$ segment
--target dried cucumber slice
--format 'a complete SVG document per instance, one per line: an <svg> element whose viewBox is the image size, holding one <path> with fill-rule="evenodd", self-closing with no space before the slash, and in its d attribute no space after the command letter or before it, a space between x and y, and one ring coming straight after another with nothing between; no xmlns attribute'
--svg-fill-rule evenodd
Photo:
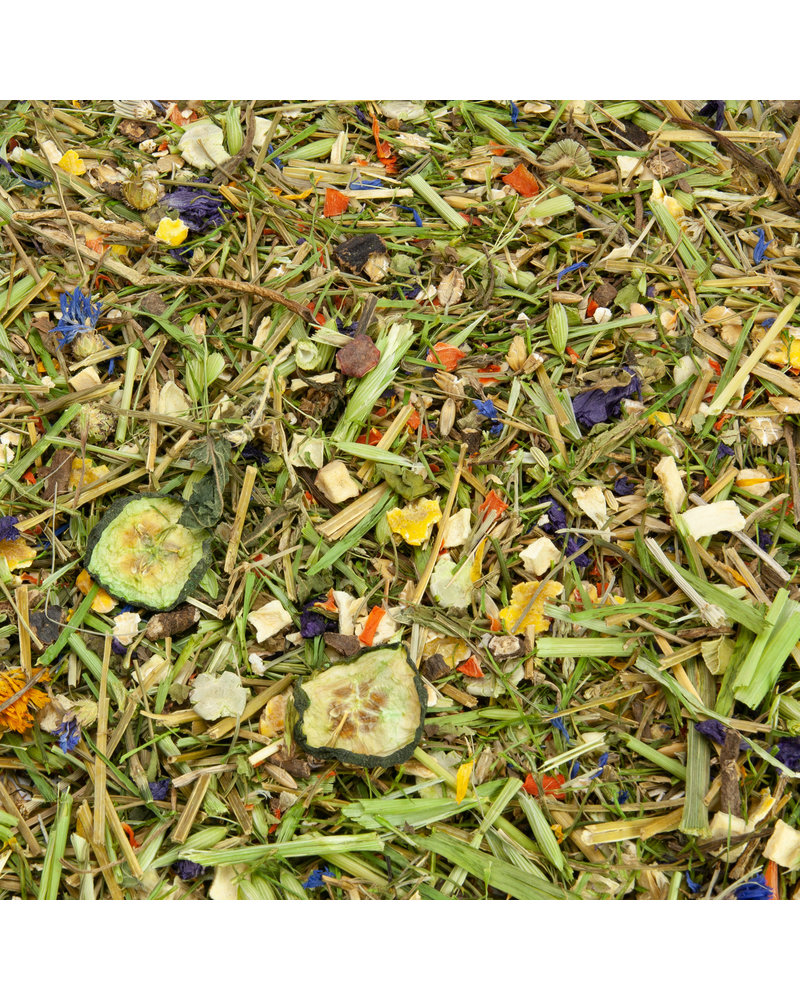
<svg viewBox="0 0 800 1000"><path fill-rule="evenodd" d="M115 597L130 604L159 611L169 610L185 599L199 584L211 561L211 538L208 532L189 528L178 522L186 507L183 501L173 497L145 494L115 502L89 535L85 564L89 575Z"/></svg>
<svg viewBox="0 0 800 1000"><path fill-rule="evenodd" d="M295 706L298 716L294 731L295 739L302 749L317 757L337 759L345 763L366 767L388 766L409 760L422 735L426 703L424 685L401 644L367 650L347 662L338 663L307 681L298 681L295 688Z"/></svg>

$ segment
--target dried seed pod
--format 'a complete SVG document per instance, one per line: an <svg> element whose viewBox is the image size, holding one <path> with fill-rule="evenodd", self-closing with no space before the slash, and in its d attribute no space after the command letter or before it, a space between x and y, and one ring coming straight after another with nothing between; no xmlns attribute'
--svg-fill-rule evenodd
<svg viewBox="0 0 800 1000"><path fill-rule="evenodd" d="M104 412L97 407L90 404L83 407L80 412L71 423L70 428L73 434L82 440L85 438L90 444L103 444L114 430L117 423L116 419L112 414Z"/></svg>
<svg viewBox="0 0 800 1000"><path fill-rule="evenodd" d="M455 305L461 300L465 287L465 281L461 272L458 268L453 267L444 274L437 288L437 295L440 303L444 306Z"/></svg>
<svg viewBox="0 0 800 1000"><path fill-rule="evenodd" d="M506 357L507 362L513 371L520 371L524 365L528 355L527 349L524 338L517 334L513 339Z"/></svg>
<svg viewBox="0 0 800 1000"><path fill-rule="evenodd" d="M78 360L85 360L91 357L95 354L103 350L108 346L100 334L93 330L84 332L75 338L71 346L73 356Z"/></svg>
<svg viewBox="0 0 800 1000"><path fill-rule="evenodd" d="M560 303L554 303L551 308L547 323L547 331L554 349L559 355L563 355L567 345L568 337L568 317L565 307Z"/></svg>
<svg viewBox="0 0 800 1000"><path fill-rule="evenodd" d="M448 437L453 428L456 412L456 406L453 397L448 397L445 401L441 409L439 424L439 432L442 437Z"/></svg>

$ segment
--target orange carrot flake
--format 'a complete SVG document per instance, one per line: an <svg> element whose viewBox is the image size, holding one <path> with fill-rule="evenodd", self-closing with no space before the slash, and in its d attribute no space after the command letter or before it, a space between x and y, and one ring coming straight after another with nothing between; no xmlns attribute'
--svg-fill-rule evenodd
<svg viewBox="0 0 800 1000"><path fill-rule="evenodd" d="M490 631L494 633L499 633L502 629L502 624L500 619L490 616L489 620L490 622Z"/></svg>
<svg viewBox="0 0 800 1000"><path fill-rule="evenodd" d="M325 199L323 215L327 218L338 216L342 214L347 210L349 203L349 198L335 189L331 188L327 188L325 194Z"/></svg>
<svg viewBox="0 0 800 1000"><path fill-rule="evenodd" d="M487 513L494 510L499 517L507 510L508 506L494 490L491 488L484 501L478 508L480 512Z"/></svg>
<svg viewBox="0 0 800 1000"><path fill-rule="evenodd" d="M537 194L540 189L536 180L528 170L524 164L520 163L515 169L508 174L502 177L503 182L511 187L524 197L531 197Z"/></svg>
<svg viewBox="0 0 800 1000"><path fill-rule="evenodd" d="M598 307L598 303L592 298L590 298L587 303L586 316L589 318L593 317Z"/></svg>
<svg viewBox="0 0 800 1000"><path fill-rule="evenodd" d="M359 640L361 644L368 646L372 646L380 622L386 613L384 609L379 606L375 606L371 610L366 621L364 628L359 636Z"/></svg>
<svg viewBox="0 0 800 1000"><path fill-rule="evenodd" d="M558 791L566 780L563 775L544 775L542 778L542 792L546 795L551 795L555 798L563 801L565 797L564 793ZM539 796L540 792L539 788L532 774L528 773L523 783L523 787L525 791L534 796Z"/></svg>
<svg viewBox="0 0 800 1000"><path fill-rule="evenodd" d="M473 655L457 667L457 670L466 676L474 678L481 678L485 676L481 669L475 656Z"/></svg>
<svg viewBox="0 0 800 1000"><path fill-rule="evenodd" d="M459 363L467 355L458 348L445 342L440 342L433 346L427 354L426 361L440 364L449 372L454 372Z"/></svg>
<svg viewBox="0 0 800 1000"><path fill-rule="evenodd" d="M378 444L382 437L382 433L376 428L371 428L368 435L362 435L357 438L357 443L373 445L373 446Z"/></svg>

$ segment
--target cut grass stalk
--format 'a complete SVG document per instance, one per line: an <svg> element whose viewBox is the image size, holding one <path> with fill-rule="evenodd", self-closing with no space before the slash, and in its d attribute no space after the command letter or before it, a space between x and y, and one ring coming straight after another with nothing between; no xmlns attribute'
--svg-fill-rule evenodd
<svg viewBox="0 0 800 1000"><path fill-rule="evenodd" d="M59 890L62 871L62 861L66 847L72 810L73 798L69 793L60 793L56 809L55 817L49 831L47 848L45 853L39 887L38 898L42 900L54 900L59 898Z"/></svg>
<svg viewBox="0 0 800 1000"><path fill-rule="evenodd" d="M409 186L454 229L458 231L466 229L470 224L449 205L443 199L427 182L420 174L414 174L407 177Z"/></svg>

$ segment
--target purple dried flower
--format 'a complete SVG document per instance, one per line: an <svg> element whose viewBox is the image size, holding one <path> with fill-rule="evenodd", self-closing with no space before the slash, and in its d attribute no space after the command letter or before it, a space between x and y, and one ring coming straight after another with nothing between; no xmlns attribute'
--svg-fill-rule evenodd
<svg viewBox="0 0 800 1000"><path fill-rule="evenodd" d="M725 106L726 102L722 100L708 100L702 108L700 108L698 114L703 117L710 118L715 117L715 127L718 131L723 128L725 124Z"/></svg>
<svg viewBox="0 0 800 1000"><path fill-rule="evenodd" d="M340 317L336 317L335 320L338 332L345 335L352 336L354 335L358 327L358 321L354 321L348 325L344 324Z"/></svg>
<svg viewBox="0 0 800 1000"><path fill-rule="evenodd" d="M771 533L765 529L758 527L756 530L756 541L759 546L767 552L773 543L773 537Z"/></svg>
<svg viewBox="0 0 800 1000"><path fill-rule="evenodd" d="M569 778L573 779L579 775L580 771L580 764L578 760L575 760L572 766L569 774Z"/></svg>
<svg viewBox="0 0 800 1000"><path fill-rule="evenodd" d="M307 639L319 636L328 631L336 631L338 627L338 622L327 618L323 615L312 610L316 603L324 603L327 598L318 598L305 605L300 617L300 632L303 637Z"/></svg>
<svg viewBox="0 0 800 1000"><path fill-rule="evenodd" d="M778 743L778 748L774 755L777 759L787 767L796 772L800 772L800 737L789 737L780 739Z"/></svg>
<svg viewBox="0 0 800 1000"><path fill-rule="evenodd" d="M154 801L162 801L166 800L169 794L172 782L170 778L165 778L148 783L151 795Z"/></svg>
<svg viewBox="0 0 800 1000"><path fill-rule="evenodd" d="M613 487L613 492L616 496L621 497L628 496L634 493L635 487L628 479L626 475L621 475L616 481Z"/></svg>
<svg viewBox="0 0 800 1000"><path fill-rule="evenodd" d="M551 504L548 514L549 520L541 525L546 533L556 536L557 540L560 540L564 550L565 557L569 558L586 544L586 539L580 536L571 536L558 533L566 531L567 526L565 509L549 496L543 498L549 500ZM588 568L591 564L591 558L584 551L574 559L575 565L581 568Z"/></svg>
<svg viewBox="0 0 800 1000"><path fill-rule="evenodd" d="M729 457L734 455L734 449L723 443L720 443L717 448L716 457L718 460L724 457Z"/></svg>
<svg viewBox="0 0 800 1000"><path fill-rule="evenodd" d="M173 869L182 880L187 881L193 880L203 876L207 873L207 868L201 865L185 859L178 859L172 866Z"/></svg>
<svg viewBox="0 0 800 1000"><path fill-rule="evenodd" d="M162 198L161 202L171 209L176 210L191 232L202 233L209 229L223 224L226 220L223 214L224 202L222 198L199 189L182 185L174 188ZM208 183L208 177L200 177L197 181Z"/></svg>
<svg viewBox="0 0 800 1000"><path fill-rule="evenodd" d="M737 900L769 900L774 899L773 891L766 883L763 873L759 873L747 882L734 890L734 895Z"/></svg>
<svg viewBox="0 0 800 1000"><path fill-rule="evenodd" d="M112 640L112 650L116 655L125 656L127 651L126 647L115 637Z"/></svg>
<svg viewBox="0 0 800 1000"><path fill-rule="evenodd" d="M70 719L65 719L55 732L58 737L60 749L66 754L75 749L81 738L81 733L79 723L74 717Z"/></svg>
<svg viewBox="0 0 800 1000"><path fill-rule="evenodd" d="M586 539L581 536L568 536L564 550L564 554L567 559L572 556L587 543ZM591 564L591 559L587 553L583 552L574 558L575 565L580 568L588 568Z"/></svg>
<svg viewBox="0 0 800 1000"><path fill-rule="evenodd" d="M0 517L0 540L13 541L20 537L20 532L15 526L18 522L18 517L12 515Z"/></svg>
<svg viewBox="0 0 800 1000"><path fill-rule="evenodd" d="M247 443L243 448L239 457L249 462L254 462L259 465L264 465L269 463L270 459L268 455L251 443Z"/></svg>
<svg viewBox="0 0 800 1000"><path fill-rule="evenodd" d="M708 719L695 723L695 729L702 735L720 745L724 744L729 729L717 720L712 719ZM740 741L740 751L747 750L748 744L744 741Z"/></svg>
<svg viewBox="0 0 800 1000"><path fill-rule="evenodd" d="M641 398L641 381L632 369L625 367L625 371L632 375L631 379L627 386L618 386L609 390L593 389L575 396L572 402L574 412L577 420L583 429L588 430L600 423L605 423L613 419L618 419L621 415L621 402L625 399L630 399L637 395Z"/></svg>
<svg viewBox="0 0 800 1000"><path fill-rule="evenodd" d="M516 125L519 117L519 109L514 101L509 101L511 121L512 125Z"/></svg>

